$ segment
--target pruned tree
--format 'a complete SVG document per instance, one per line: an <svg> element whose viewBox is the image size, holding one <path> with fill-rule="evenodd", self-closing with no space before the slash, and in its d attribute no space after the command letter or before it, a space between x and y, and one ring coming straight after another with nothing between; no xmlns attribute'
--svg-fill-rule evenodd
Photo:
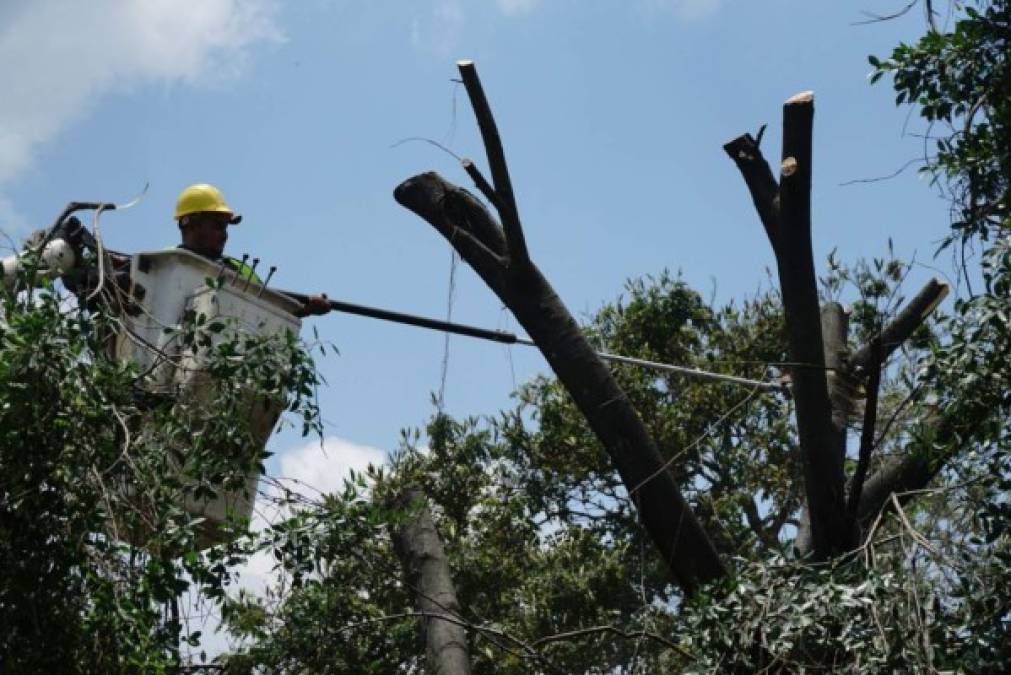
<svg viewBox="0 0 1011 675"><path fill-rule="evenodd" d="M860 540L853 521L857 514L873 518L883 504L882 497L902 488L914 488L911 467L873 475L869 482L873 489L864 491L864 475L872 448L877 404L877 383L886 358L913 334L947 293L947 285L932 280L895 319L850 358L846 356L847 333L844 309L835 302L820 307L811 241L811 194L814 93L804 91L788 99L783 106L783 149L778 183L761 152L758 140L748 133L728 142L723 148L737 166L749 190L776 258L789 346L789 357L807 505L799 546L802 553L812 552L816 560L825 560L852 549ZM850 488L852 508L848 510L843 466L847 439L847 421L853 408L852 389L843 383L862 382L868 386L864 415L867 436L861 444L859 467ZM827 374L832 374L831 396Z"/></svg>
<svg viewBox="0 0 1011 675"><path fill-rule="evenodd" d="M884 359L919 327L946 292L946 286L933 281L882 333L848 360L843 307L820 304L811 241L811 192L814 95L806 91L787 100L783 113L783 152L778 182L760 151L758 141L748 133L728 143L724 148L742 173L776 257L788 340L788 357L807 507L798 546L802 553L812 552L819 561L850 551L859 541L855 520L877 512L882 496L909 479L912 466L889 469L902 475L887 486L883 472L870 476L868 491L863 489L873 437L866 439L858 474L849 491L858 498L847 500L845 469L848 420L854 406L851 387L843 384L878 379ZM464 159L463 165L479 190L499 214L498 222L472 194L431 173L410 178L395 189L396 200L425 219L444 236L515 315L542 352L608 452L635 503L644 524L681 586L687 590L723 575L727 570L665 467L656 446L629 401L529 255L497 128L473 64L461 61L459 68L484 140L494 185L490 184L473 162ZM865 404L865 418L873 425L877 404L873 393Z"/></svg>

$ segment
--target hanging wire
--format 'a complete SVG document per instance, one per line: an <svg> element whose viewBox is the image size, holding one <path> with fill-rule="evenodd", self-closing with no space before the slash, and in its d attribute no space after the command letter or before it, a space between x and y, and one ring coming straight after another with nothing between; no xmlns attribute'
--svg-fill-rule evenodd
<svg viewBox="0 0 1011 675"><path fill-rule="evenodd" d="M503 346L509 367L511 377L512 391L515 392L517 388L516 372L514 363L512 347L508 344L504 344ZM499 318L498 328L507 330L510 324L508 307L502 305Z"/></svg>
<svg viewBox="0 0 1011 675"><path fill-rule="evenodd" d="M107 208L106 205L100 205L94 212L92 224L92 228L96 244L97 252L98 281L94 290L87 296L86 300L89 301L102 292L105 282L105 252L103 240L99 223L101 213Z"/></svg>
<svg viewBox="0 0 1011 675"><path fill-rule="evenodd" d="M101 214L106 210L115 210L119 211L131 208L140 202L145 197L150 184L146 182L144 188L133 199L122 205L100 205L94 212L92 226L97 248L98 282L95 289L87 296L86 300L90 301L103 290L105 281L105 248L99 223Z"/></svg>
<svg viewBox="0 0 1011 675"><path fill-rule="evenodd" d="M444 332L444 340L439 392L437 399L437 408L439 413L443 412L445 400L445 391L448 371L450 352L450 340L451 334L448 332ZM455 249L451 249L451 255L448 284L447 295L446 322L451 322L455 295L455 279L458 262L458 258Z"/></svg>

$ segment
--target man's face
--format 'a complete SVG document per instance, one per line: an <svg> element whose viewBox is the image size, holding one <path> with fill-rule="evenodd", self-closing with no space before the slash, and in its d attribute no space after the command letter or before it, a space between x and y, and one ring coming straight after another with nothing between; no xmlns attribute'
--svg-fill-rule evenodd
<svg viewBox="0 0 1011 675"><path fill-rule="evenodd" d="M181 227L183 246L201 255L216 259L222 256L227 238L227 229L231 215L222 213L207 212L194 214L187 219L186 224Z"/></svg>

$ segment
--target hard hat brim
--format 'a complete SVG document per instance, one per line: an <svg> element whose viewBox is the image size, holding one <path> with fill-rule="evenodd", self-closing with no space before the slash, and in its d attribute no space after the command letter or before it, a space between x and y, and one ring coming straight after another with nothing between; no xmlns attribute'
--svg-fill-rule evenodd
<svg viewBox="0 0 1011 675"><path fill-rule="evenodd" d="M227 221L229 225L238 225L242 220L243 216L226 209L221 210L215 210L197 211L176 215L174 219L178 221L187 216L191 216L203 213L224 213L230 216L229 220Z"/></svg>

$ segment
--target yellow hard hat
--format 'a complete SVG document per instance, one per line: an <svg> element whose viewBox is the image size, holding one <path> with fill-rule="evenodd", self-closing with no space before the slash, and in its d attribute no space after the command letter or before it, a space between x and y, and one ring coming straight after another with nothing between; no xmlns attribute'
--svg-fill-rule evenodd
<svg viewBox="0 0 1011 675"><path fill-rule="evenodd" d="M242 219L227 204L221 191L213 185L202 183L192 185L186 188L180 193L176 205L174 218L178 220L185 216L196 213L208 212L225 213L231 216L230 224L236 224Z"/></svg>

